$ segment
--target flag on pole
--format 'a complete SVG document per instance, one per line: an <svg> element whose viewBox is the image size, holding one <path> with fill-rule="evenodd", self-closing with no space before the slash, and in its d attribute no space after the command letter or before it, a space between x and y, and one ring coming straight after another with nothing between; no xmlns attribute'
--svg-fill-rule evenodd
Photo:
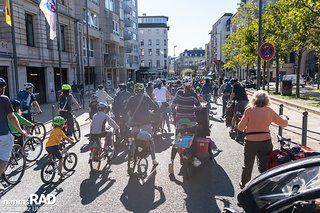
<svg viewBox="0 0 320 213"><path fill-rule="evenodd" d="M10 7L10 3L9 1L11 0L6 0L5 5L5 19L7 24L11 26L12 25L11 22L11 14Z"/></svg>
<svg viewBox="0 0 320 213"><path fill-rule="evenodd" d="M47 21L50 27L50 39L53 40L56 36L56 0L41 0L40 4L39 6L41 10L44 14Z"/></svg>

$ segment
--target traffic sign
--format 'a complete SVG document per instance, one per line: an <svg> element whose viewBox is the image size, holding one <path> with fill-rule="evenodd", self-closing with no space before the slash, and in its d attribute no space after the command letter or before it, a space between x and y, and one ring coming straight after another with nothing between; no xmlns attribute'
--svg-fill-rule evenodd
<svg viewBox="0 0 320 213"><path fill-rule="evenodd" d="M266 61L268 61L272 59L273 59L275 52L275 47L270 43L264 43L260 46L259 50L259 54L262 59Z"/></svg>

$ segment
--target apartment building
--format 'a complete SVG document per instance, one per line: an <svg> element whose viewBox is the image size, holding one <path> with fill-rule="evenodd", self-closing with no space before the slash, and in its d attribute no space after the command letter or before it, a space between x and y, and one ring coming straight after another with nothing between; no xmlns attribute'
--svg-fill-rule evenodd
<svg viewBox="0 0 320 213"><path fill-rule="evenodd" d="M124 17L125 30L124 34L125 56L125 62L127 73L128 79L136 81L136 73L139 69L140 65L139 45L138 30L138 17L137 4L136 0L122 0L123 3Z"/></svg>
<svg viewBox="0 0 320 213"><path fill-rule="evenodd" d="M168 32L169 28L167 24L169 18L165 16L149 16L145 15L138 17L138 22L140 45L140 59L141 57L140 65L139 80L145 80L151 78L164 77L167 75L168 69Z"/></svg>
<svg viewBox="0 0 320 213"><path fill-rule="evenodd" d="M21 0L19 1L13 1L13 14L15 29L15 36L17 60L17 73L15 73L13 58L13 49L11 33L11 27L5 23L4 13L0 13L0 77L5 78L8 82L8 93L11 98L15 97L18 89L23 89L24 82L30 82L35 85L34 92L37 94L39 103L51 102L56 100L57 91L61 88L60 79L60 73L58 59L57 39L53 40L49 40L49 28L46 22L45 17L39 9L39 1L35 0ZM74 0L68 1L59 1L59 10L61 42L61 58L62 76L63 82L71 82L76 78L77 68L75 46L75 36L74 32L76 23L74 18L76 13L73 9ZM0 8L4 8L4 1L1 1ZM15 76L19 77L16 80Z"/></svg>
<svg viewBox="0 0 320 213"><path fill-rule="evenodd" d="M196 70L197 72L199 67L203 67L205 64L205 59L206 61L205 54L205 50L201 48L195 48L191 50L187 50L187 49L182 53L180 53L175 62L176 64L176 68L178 76L179 75L183 69L190 68L194 71L195 74Z"/></svg>
<svg viewBox="0 0 320 213"><path fill-rule="evenodd" d="M207 59L207 65L209 69L210 72L221 72L226 61L226 59L223 53L222 49L222 45L224 44L227 37L230 33L231 27L231 17L234 16L230 13L225 13L221 18L212 25L212 28L209 34L210 34L210 39L209 43L207 47Z"/></svg>

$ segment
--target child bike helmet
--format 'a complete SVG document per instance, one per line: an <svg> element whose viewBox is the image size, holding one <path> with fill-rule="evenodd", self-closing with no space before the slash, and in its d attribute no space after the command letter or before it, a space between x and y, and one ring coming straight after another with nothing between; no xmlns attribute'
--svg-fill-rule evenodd
<svg viewBox="0 0 320 213"><path fill-rule="evenodd" d="M62 86L62 90L71 90L71 86L68 84L63 84Z"/></svg>
<svg viewBox="0 0 320 213"><path fill-rule="evenodd" d="M0 86L3 87L7 86L6 81L2 78L0 78Z"/></svg>
<svg viewBox="0 0 320 213"><path fill-rule="evenodd" d="M12 102L11 103L13 107L14 108L15 108L19 106L20 108L20 101L15 99L14 99L10 101Z"/></svg>
<svg viewBox="0 0 320 213"><path fill-rule="evenodd" d="M58 126L63 126L64 125L66 121L63 117L59 116L57 116L53 118L52 124Z"/></svg>
<svg viewBox="0 0 320 213"><path fill-rule="evenodd" d="M136 83L134 86L134 91L137 93L143 93L144 91L144 85L141 83Z"/></svg>

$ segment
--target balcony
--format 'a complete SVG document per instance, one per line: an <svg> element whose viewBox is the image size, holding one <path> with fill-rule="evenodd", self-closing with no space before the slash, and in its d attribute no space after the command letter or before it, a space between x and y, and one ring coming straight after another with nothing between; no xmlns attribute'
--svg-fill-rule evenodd
<svg viewBox="0 0 320 213"><path fill-rule="evenodd" d="M131 32L126 30L124 33L124 40L132 40L133 38L133 37Z"/></svg>
<svg viewBox="0 0 320 213"><path fill-rule="evenodd" d="M125 14L131 14L132 10L132 9L127 3L123 2L122 6Z"/></svg>
<svg viewBox="0 0 320 213"><path fill-rule="evenodd" d="M128 53L132 53L133 51L133 45L131 44L127 45L125 47L125 52Z"/></svg>
<svg viewBox="0 0 320 213"><path fill-rule="evenodd" d="M125 18L124 21L125 27L132 27L133 25L133 23L131 19L129 18Z"/></svg>

